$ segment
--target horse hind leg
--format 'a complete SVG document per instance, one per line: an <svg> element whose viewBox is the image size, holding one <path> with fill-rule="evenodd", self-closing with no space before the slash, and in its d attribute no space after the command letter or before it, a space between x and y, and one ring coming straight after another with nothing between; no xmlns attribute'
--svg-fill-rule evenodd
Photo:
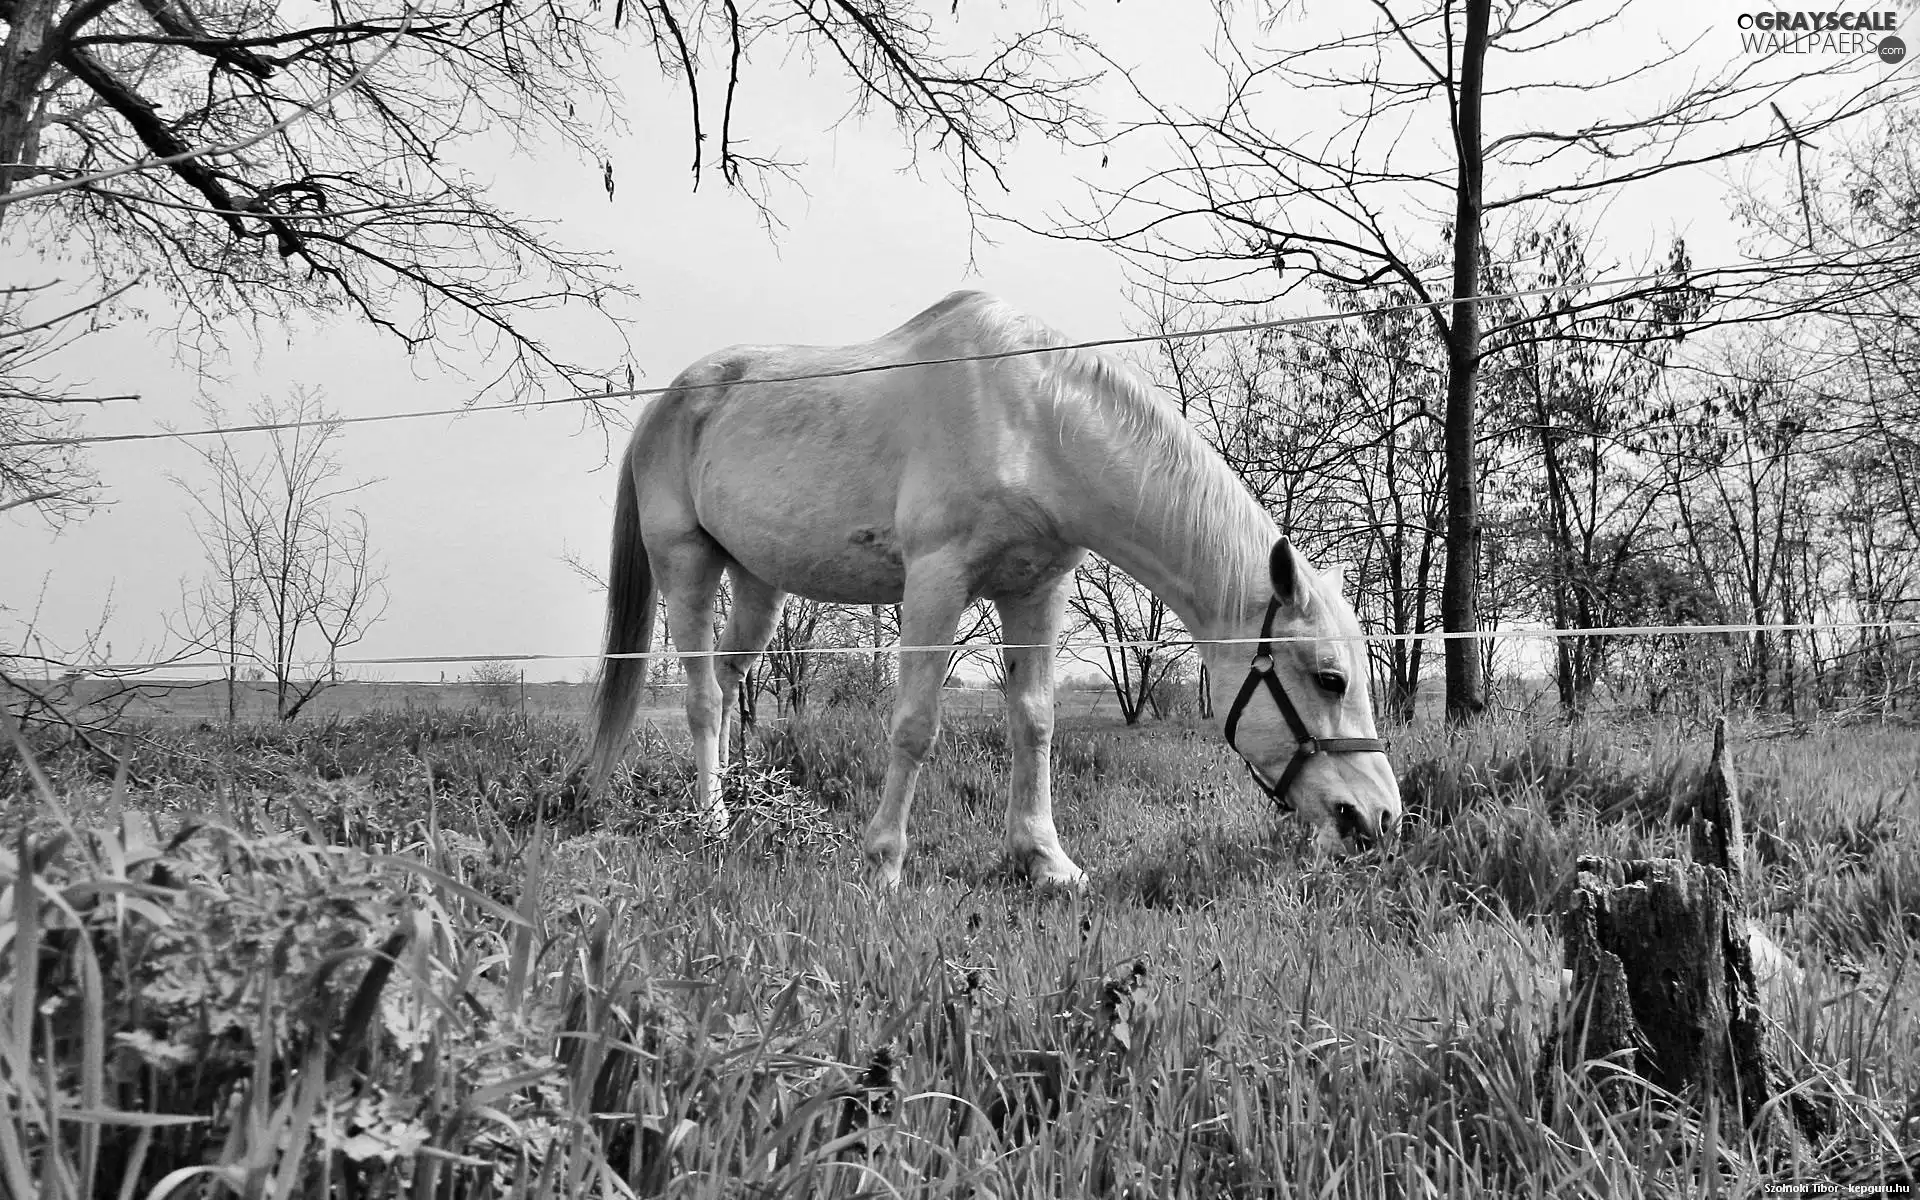
<svg viewBox="0 0 1920 1200"><path fill-rule="evenodd" d="M865 853L885 886L898 886L907 848L906 828L920 767L932 749L939 732L941 688L946 677L953 635L969 598L964 570L958 560L939 555L920 558L909 564L901 610L901 645L939 647L928 651L901 651L898 688L890 735L891 752L880 804L865 833Z"/></svg>
<svg viewBox="0 0 1920 1200"><path fill-rule="evenodd" d="M735 565L728 570L732 600L728 620L722 632L714 668L720 697L721 727L718 750L718 764L724 771L729 755L729 723L735 719L735 703L742 681L771 640L786 599L785 593Z"/></svg>
<svg viewBox="0 0 1920 1200"><path fill-rule="evenodd" d="M1006 679L1004 692L1009 724L1012 776L1005 826L1005 846L1008 856L1036 884L1084 885L1084 873L1063 850L1054 822L1050 788L1051 741L1054 723L1054 646L1062 622L1067 594L1063 584L1023 597L997 600L1005 645Z"/></svg>
<svg viewBox="0 0 1920 1200"><path fill-rule="evenodd" d="M714 659L713 608L725 559L722 550L703 534L695 533L668 544L659 551L671 637L682 658L686 684L685 712L693 745L696 772L695 805L716 835L725 833L728 815L720 789L722 706Z"/></svg>

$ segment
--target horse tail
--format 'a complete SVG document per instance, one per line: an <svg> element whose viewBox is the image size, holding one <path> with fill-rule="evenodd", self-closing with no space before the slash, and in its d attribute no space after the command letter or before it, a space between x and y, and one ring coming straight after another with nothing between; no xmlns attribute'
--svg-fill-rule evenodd
<svg viewBox="0 0 1920 1200"><path fill-rule="evenodd" d="M640 528L636 481L630 456L621 466L617 485L610 559L604 650L607 655L626 654L643 655L651 649L656 611L655 587ZM590 788L597 790L610 774L628 738L649 664L645 657L611 658L603 659L589 719L589 744L582 758Z"/></svg>

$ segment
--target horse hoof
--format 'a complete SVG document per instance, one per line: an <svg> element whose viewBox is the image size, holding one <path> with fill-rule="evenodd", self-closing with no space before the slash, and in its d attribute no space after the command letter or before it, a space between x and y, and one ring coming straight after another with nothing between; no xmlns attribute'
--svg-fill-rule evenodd
<svg viewBox="0 0 1920 1200"><path fill-rule="evenodd" d="M1085 889L1088 881L1085 872L1063 853L1056 851L1052 853L1033 851L1023 855L1017 855L1016 860L1024 859L1026 873L1032 885L1037 888Z"/></svg>
<svg viewBox="0 0 1920 1200"><path fill-rule="evenodd" d="M905 852L905 846L888 838L869 842L864 851L877 881L884 890L895 890L901 885Z"/></svg>

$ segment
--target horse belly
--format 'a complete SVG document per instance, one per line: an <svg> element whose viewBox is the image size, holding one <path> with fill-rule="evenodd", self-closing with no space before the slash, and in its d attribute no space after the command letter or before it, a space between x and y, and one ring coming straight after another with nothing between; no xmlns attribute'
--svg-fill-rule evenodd
<svg viewBox="0 0 1920 1200"><path fill-rule="evenodd" d="M730 457L724 471L708 471L694 494L701 524L745 570L783 590L816 600L858 604L898 603L904 590L904 560L893 518L898 486L872 459L855 469L827 470L825 459L810 459L797 447L795 452L773 456Z"/></svg>

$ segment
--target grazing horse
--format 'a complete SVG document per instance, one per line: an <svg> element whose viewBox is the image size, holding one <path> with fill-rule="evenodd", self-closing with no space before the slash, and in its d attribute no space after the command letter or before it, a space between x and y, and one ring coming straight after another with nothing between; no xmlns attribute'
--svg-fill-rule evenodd
<svg viewBox="0 0 1920 1200"><path fill-rule="evenodd" d="M1037 883L1079 883L1084 875L1060 845L1049 795L1055 652L1072 571L1090 549L1106 557L1169 604L1196 639L1226 738L1270 797L1313 823L1321 850L1369 846L1392 832L1401 814L1396 778L1375 732L1364 647L1353 610L1291 546L1237 476L1156 390L1112 358L1082 348L1019 354L1065 343L1059 334L981 292L956 292L880 339L848 347L746 346L719 351L689 366L640 418L620 468L611 551L606 653L637 656L651 648L656 588L664 593L674 645L684 654L698 803L723 825L724 723L743 675L768 644L787 593L844 604L900 603L901 646L900 662L885 788L865 834L865 852L887 884L899 882L916 777L936 738L949 645L966 605L984 596L1002 617L1013 778L1004 828L1006 853ZM604 661L583 761L590 787L603 783L627 742L646 663L632 657ZM715 652L712 613L723 571L732 581L732 610Z"/></svg>

